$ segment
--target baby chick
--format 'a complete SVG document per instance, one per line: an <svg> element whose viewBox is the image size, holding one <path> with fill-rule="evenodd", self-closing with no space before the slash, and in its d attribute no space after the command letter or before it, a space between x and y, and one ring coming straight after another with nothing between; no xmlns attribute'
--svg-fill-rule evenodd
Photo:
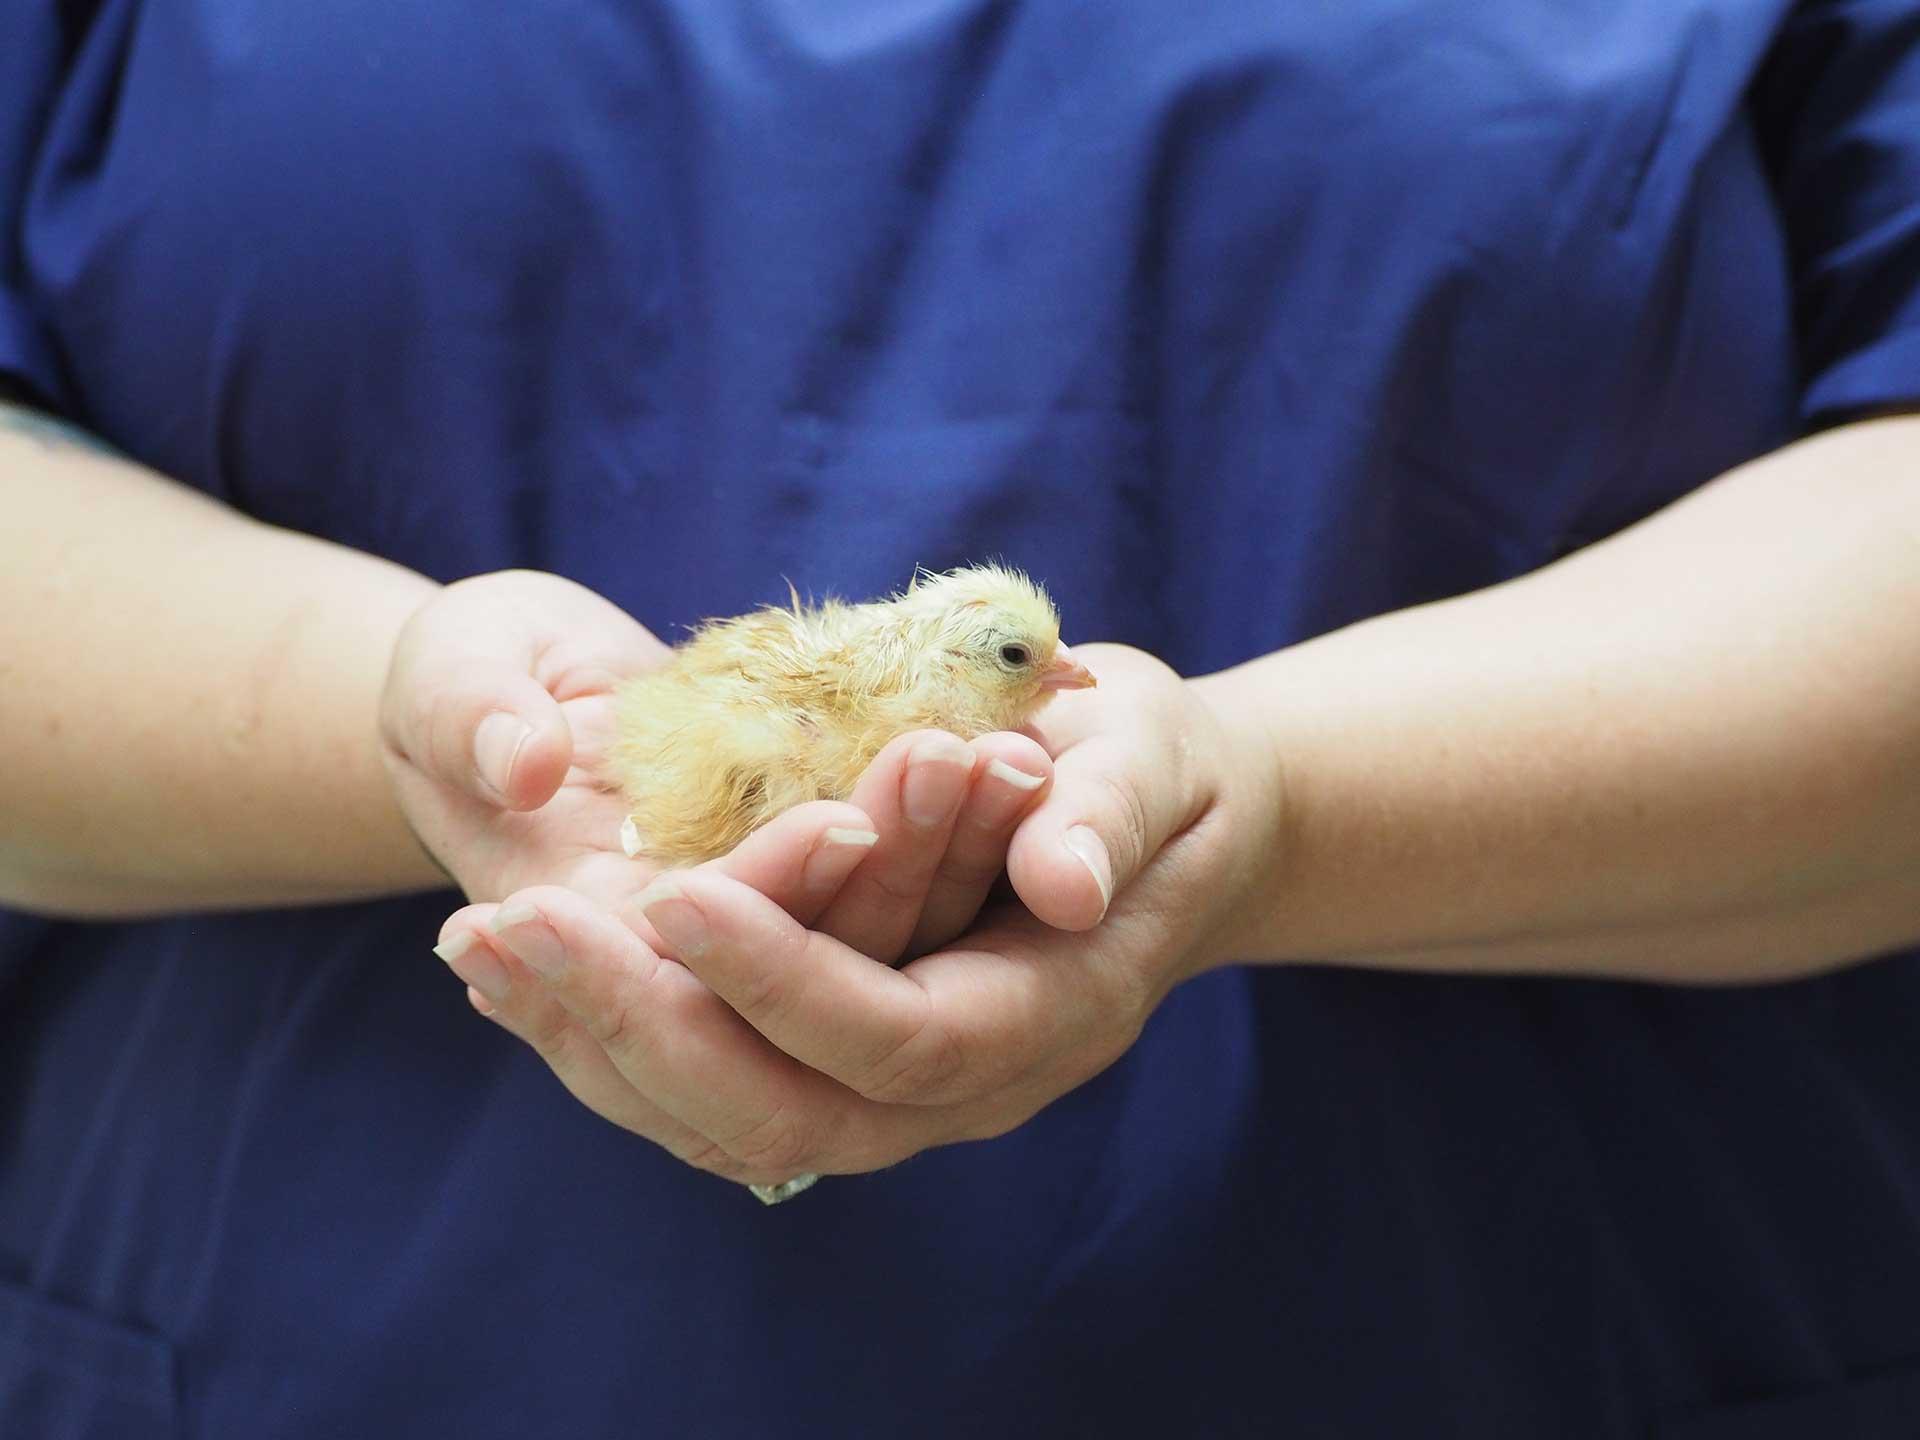
<svg viewBox="0 0 1920 1440"><path fill-rule="evenodd" d="M745 616L708 622L677 650L668 666L625 684L618 696L618 736L609 758L631 810L622 838L627 850L673 867L725 854L757 827L794 805L821 798L844 799L886 742L916 728L942 728L965 738L1021 725L1058 689L1092 687L1096 680L1059 640L1059 615L1043 590L1022 573L997 566L978 566L937 575L923 572L899 595L863 605L829 600L817 606L769 607Z"/></svg>
<svg viewBox="0 0 1920 1440"><path fill-rule="evenodd" d="M618 733L609 760L631 809L621 836L626 850L669 866L696 863L726 853L754 829L794 805L821 798L843 799L890 738L917 728L941 728L966 738L1022 724L1058 689L1093 687L1096 679L1059 641L1059 615L1042 589L1017 571L986 565L918 576L903 594L856 606L831 600L810 609L799 602L705 624L657 671L627 683L618 694ZM777 1204L809 1188L818 1177L804 1173L777 1185L748 1187L765 1205Z"/></svg>

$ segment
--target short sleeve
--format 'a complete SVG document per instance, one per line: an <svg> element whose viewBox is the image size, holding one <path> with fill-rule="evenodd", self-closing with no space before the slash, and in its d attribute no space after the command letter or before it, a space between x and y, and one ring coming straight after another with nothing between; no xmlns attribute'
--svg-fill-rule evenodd
<svg viewBox="0 0 1920 1440"><path fill-rule="evenodd" d="M62 67L63 33L60 9L52 0L0 0L0 378L51 401L62 395L61 370L52 342L33 305L23 253L26 201L32 170L54 101Z"/></svg>
<svg viewBox="0 0 1920 1440"><path fill-rule="evenodd" d="M1793 268L1804 419L1816 427L1863 412L1920 405L1920 0L1804 0L1783 27L1752 99L1786 229Z"/></svg>

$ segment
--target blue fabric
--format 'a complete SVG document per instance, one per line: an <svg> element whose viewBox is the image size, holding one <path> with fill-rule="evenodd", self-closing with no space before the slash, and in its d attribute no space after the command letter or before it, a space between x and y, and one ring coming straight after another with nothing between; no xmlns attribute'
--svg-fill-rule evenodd
<svg viewBox="0 0 1920 1440"><path fill-rule="evenodd" d="M1920 9L1883 0L1363 0L1334 4L905 0L568 0L545 6L0 3L0 367L149 464L255 514L452 577L516 564L554 569L604 592L660 631L809 588L867 595L924 566L1002 555L1048 581L1075 637L1125 639L1202 672L1370 614L1501 580L1611 531L1809 426L1920 399ZM379 904L121 925L0 924L0 1431L63 1440L157 1436L1196 1434L1730 1436L1790 1415L1795 1434L1909 1435L1920 1360L1920 966L1895 957L1809 984L1731 992L1282 970L1224 972L1175 993L1125 1060L1012 1135L842 1181L772 1212L588 1116L521 1047L473 1016L428 948L450 895Z"/></svg>

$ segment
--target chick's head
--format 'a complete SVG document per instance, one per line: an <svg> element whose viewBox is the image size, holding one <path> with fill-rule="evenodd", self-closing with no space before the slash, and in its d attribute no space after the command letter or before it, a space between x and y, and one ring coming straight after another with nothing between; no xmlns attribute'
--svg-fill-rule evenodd
<svg viewBox="0 0 1920 1440"><path fill-rule="evenodd" d="M1027 719L1054 690L1092 687L1096 680L1060 640L1060 616L1044 590L1022 573L997 566L978 566L920 578L901 599L901 605L926 629L928 654L938 661L928 674L928 683L947 688L949 705L957 717L968 714L979 729L1013 728Z"/></svg>

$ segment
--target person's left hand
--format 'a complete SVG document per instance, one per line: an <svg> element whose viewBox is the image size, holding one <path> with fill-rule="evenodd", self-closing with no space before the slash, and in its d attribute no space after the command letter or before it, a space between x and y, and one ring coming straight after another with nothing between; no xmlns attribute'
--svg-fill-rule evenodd
<svg viewBox="0 0 1920 1440"><path fill-rule="evenodd" d="M650 1134L629 1115L667 1115L682 1135L673 1152L699 1167L746 1183L777 1184L800 1172L849 1173L878 1169L934 1145L1003 1134L1119 1058L1172 986L1221 959L1240 898L1254 886L1275 804L1258 774L1237 765L1221 725L1192 688L1154 658L1119 646L1085 647L1100 688L1059 697L1043 715L1038 736L1055 758L1053 788L1013 834L1006 866L1019 901L990 908L968 934L896 971L800 922L761 892L714 867L664 876L618 918L564 888L541 887L450 917L442 938L473 932L539 981L518 987L492 1017L533 1044L577 1097L614 1122ZM508 914L521 919L496 935L485 922Z"/></svg>

